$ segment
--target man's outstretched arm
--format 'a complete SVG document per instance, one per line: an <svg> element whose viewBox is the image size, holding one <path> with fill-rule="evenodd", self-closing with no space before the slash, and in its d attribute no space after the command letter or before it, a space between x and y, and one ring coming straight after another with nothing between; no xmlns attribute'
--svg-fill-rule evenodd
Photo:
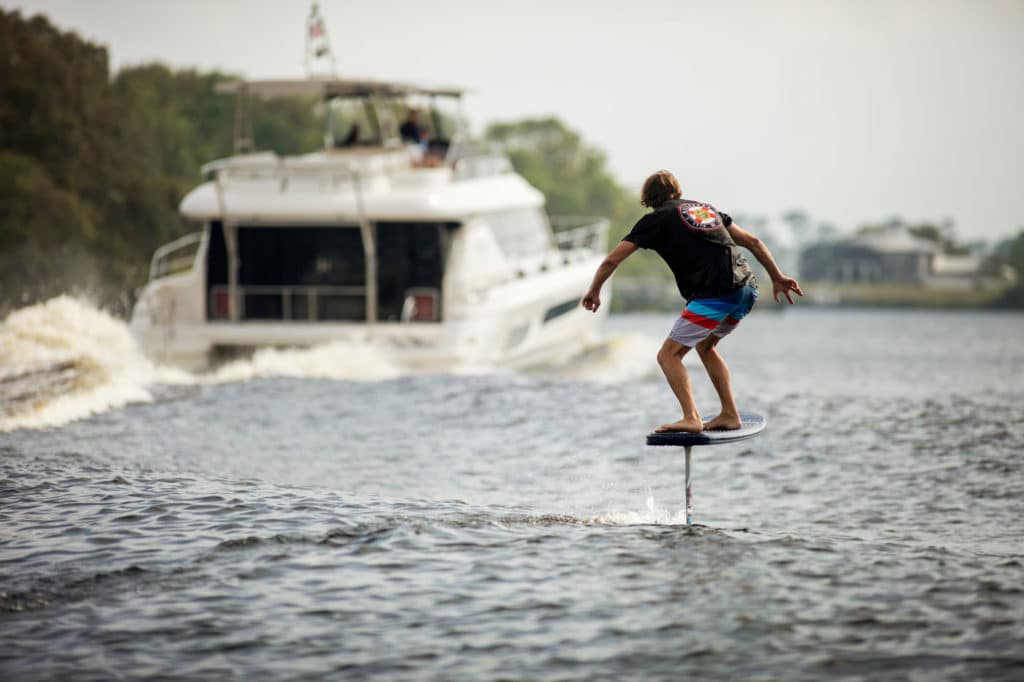
<svg viewBox="0 0 1024 682"><path fill-rule="evenodd" d="M599 266L591 284L581 303L585 309L596 312L600 306L600 292L604 283L612 274L621 262L638 249L637 245L628 241L623 241L609 253Z"/></svg>
<svg viewBox="0 0 1024 682"><path fill-rule="evenodd" d="M796 279L787 276L780 270L768 248L758 237L744 230L734 223L726 227L736 244L749 250L766 270L773 282L773 297L776 302L780 302L780 294L784 295L791 305L794 301L790 292L795 292L802 297L803 293Z"/></svg>

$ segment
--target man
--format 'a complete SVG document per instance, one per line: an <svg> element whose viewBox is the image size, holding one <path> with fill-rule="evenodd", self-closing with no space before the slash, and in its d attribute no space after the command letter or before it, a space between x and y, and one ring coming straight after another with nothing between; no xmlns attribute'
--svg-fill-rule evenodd
<svg viewBox="0 0 1024 682"><path fill-rule="evenodd" d="M757 286L749 267L737 246L747 248L765 268L773 282L773 296L778 303L782 294L792 304L792 292L802 296L798 282L782 273L767 247L755 236L736 225L729 216L709 204L681 199L682 193L676 178L667 171L660 171L645 179L640 202L653 210L638 221L632 230L599 266L581 305L594 312L600 307L600 288L622 261L639 248L654 249L672 270L680 293L688 302L657 355L657 360L683 412L682 419L656 428L658 432L700 432L704 430L732 430L740 428L741 420L732 392L728 368L716 347L719 341L733 330L751 309L757 298ZM695 346L720 400L720 414L708 422L702 422L693 397L690 380L682 359Z"/></svg>
<svg viewBox="0 0 1024 682"><path fill-rule="evenodd" d="M408 143L419 145L426 142L426 137L422 127L419 122L420 113L417 109L413 108L408 111L406 122L401 125L399 130L402 141Z"/></svg>

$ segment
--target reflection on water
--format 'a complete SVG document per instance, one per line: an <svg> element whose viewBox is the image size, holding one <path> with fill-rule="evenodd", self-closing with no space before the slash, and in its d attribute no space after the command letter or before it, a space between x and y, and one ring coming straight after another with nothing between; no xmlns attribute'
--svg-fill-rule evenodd
<svg viewBox="0 0 1024 682"><path fill-rule="evenodd" d="M9 420L0 440L0 678L76 677L475 679L861 678L1019 679L1024 669L1024 484L1019 455L1024 449L1024 318L1006 314L790 310L781 316L757 312L722 344L742 407L766 413L770 429L755 441L694 451L696 527L682 526L682 457L672 449L644 447L644 433L676 410L653 359L671 316L613 316L607 344L568 368L519 375L409 376L381 366L380 376L364 375L373 362L344 348L254 360L231 377L162 376L161 369L132 364L139 400L98 402L55 428L26 431ZM714 393L695 359L691 366L699 404L713 411ZM96 381L55 399L79 399L106 384ZM0 332L0 352L12 353L9 327ZM105 372L120 377L116 358Z"/></svg>

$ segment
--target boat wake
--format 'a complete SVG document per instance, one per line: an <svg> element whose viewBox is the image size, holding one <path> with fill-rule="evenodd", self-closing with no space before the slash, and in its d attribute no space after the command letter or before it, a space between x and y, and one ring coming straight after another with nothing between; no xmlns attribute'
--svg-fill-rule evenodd
<svg viewBox="0 0 1024 682"><path fill-rule="evenodd" d="M0 432L54 427L134 403L150 402L178 392L167 387L231 383L270 377L316 378L349 381L378 381L394 379L412 372L392 362L383 352L370 343L334 342L311 348L285 349L267 348L199 375L153 363L142 352L125 323L81 299L63 296L12 312L0 325ZM583 381L612 382L635 380L649 374L656 341L634 333L608 339L572 362L551 372L560 378ZM505 369L473 367L473 373L504 373Z"/></svg>
<svg viewBox="0 0 1024 682"><path fill-rule="evenodd" d="M213 383L241 382L256 378L273 377L317 378L353 381L376 381L396 378L405 373L402 369L390 362L383 353L369 344L337 341L310 348L294 348L288 349L266 348L257 350L251 357L234 361L218 368L211 373L203 376L201 380Z"/></svg>
<svg viewBox="0 0 1024 682"><path fill-rule="evenodd" d="M60 296L44 303L18 310L10 314L0 327L0 432L23 428L41 428L58 425L132 403L153 400L147 386L155 384L189 383L193 378L185 372L155 366L144 357L134 342L125 324L88 303L66 296Z"/></svg>
<svg viewBox="0 0 1024 682"><path fill-rule="evenodd" d="M658 369L654 359L662 340L651 336L637 333L628 333L609 337L555 372L557 375L567 379L599 383L623 383L647 379L658 376Z"/></svg>

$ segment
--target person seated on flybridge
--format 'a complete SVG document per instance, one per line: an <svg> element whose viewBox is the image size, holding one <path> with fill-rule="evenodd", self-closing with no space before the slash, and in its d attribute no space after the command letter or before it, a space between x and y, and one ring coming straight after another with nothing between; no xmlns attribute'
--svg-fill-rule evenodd
<svg viewBox="0 0 1024 682"><path fill-rule="evenodd" d="M741 428L741 420L732 392L728 368L716 346L749 313L758 297L757 283L738 246L749 249L772 278L774 299L779 303L781 294L792 304L792 292L803 295L798 282L782 273L767 247L755 236L736 225L729 216L706 203L683 199L678 180L668 171L659 171L647 178L643 185L641 203L653 210L638 220L632 230L598 267L590 287L582 300L583 308L596 312L600 305L600 289L619 264L639 248L654 249L673 271L680 293L687 301L682 315L675 323L657 355L657 360L682 409L683 419L657 427L658 432L700 432L704 430L733 430ZM690 380L682 359L693 346L697 350L721 402L720 415L703 423L693 397Z"/></svg>
<svg viewBox="0 0 1024 682"><path fill-rule="evenodd" d="M428 133L420 123L420 113L418 109L412 108L408 111L406 121L400 126L399 131L402 140L406 145L415 167L435 167L440 165L441 159L429 153L430 149Z"/></svg>
<svg viewBox="0 0 1024 682"><path fill-rule="evenodd" d="M412 108L408 110L406 119L400 127L399 131L402 141L410 144L426 146L427 138L425 131L419 121L420 113L418 109Z"/></svg>

